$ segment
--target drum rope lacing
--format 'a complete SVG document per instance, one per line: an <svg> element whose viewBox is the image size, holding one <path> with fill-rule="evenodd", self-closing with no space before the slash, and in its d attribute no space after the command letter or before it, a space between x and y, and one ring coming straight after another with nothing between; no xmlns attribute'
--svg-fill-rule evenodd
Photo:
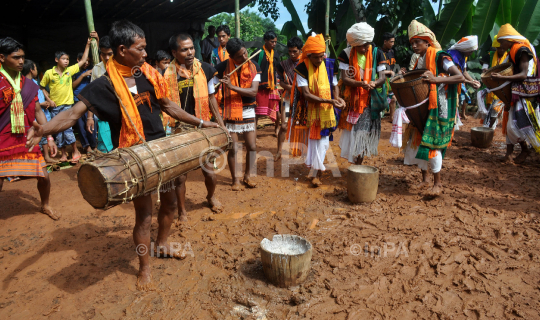
<svg viewBox="0 0 540 320"><path fill-rule="evenodd" d="M142 141L142 145L144 145L148 150L158 168L158 184L157 189L158 193L157 197L156 208L159 208L161 203L160 194L159 190L160 190L162 184L163 174L163 167L161 163L155 154L146 141L139 132L121 100L116 90L113 90L116 96L120 103L120 105L134 129L139 137L139 141ZM122 149L131 155L138 165L142 166L142 162L139 157L132 151L126 148ZM129 166L129 159L126 164L126 168L129 168L130 176L133 177L131 170L131 166ZM146 179L143 179L143 194L146 189ZM126 196L124 199L124 203L128 200L127 195L127 189L126 192ZM131 201L133 198L133 193L130 199ZM106 78L111 82L109 77ZM146 176L146 172L144 172L144 176ZM127 188L127 180L126 183L126 190Z"/></svg>

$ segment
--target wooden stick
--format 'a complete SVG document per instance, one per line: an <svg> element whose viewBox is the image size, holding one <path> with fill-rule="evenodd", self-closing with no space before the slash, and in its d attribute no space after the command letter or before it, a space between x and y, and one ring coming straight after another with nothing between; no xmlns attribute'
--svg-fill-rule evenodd
<svg viewBox="0 0 540 320"><path fill-rule="evenodd" d="M260 49L257 51L250 57L244 62L235 69L230 73L226 76L231 76L233 74L246 63L252 59L254 57L261 52L262 49ZM215 89L216 89L222 84L221 82L215 85Z"/></svg>

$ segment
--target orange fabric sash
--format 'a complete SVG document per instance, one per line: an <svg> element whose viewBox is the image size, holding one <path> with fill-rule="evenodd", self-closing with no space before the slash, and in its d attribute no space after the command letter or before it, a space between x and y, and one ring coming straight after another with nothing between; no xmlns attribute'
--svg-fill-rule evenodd
<svg viewBox="0 0 540 320"><path fill-rule="evenodd" d="M125 108L121 108L122 116L122 124L119 141L119 148L129 147L142 142L137 134L137 130L143 139L145 139L142 121L136 104L130 91L124 79L128 77L133 77L136 70L120 64L113 57L105 67L115 90L120 98L121 102ZM168 91L168 85L158 71L145 62L139 69L154 87L155 92L157 99L161 99L167 97ZM133 122L134 127L129 120L130 117Z"/></svg>
<svg viewBox="0 0 540 320"><path fill-rule="evenodd" d="M224 91L224 120L241 121L243 120L243 107L242 96L237 92L229 89L223 85ZM250 88L257 73L256 67L253 62L249 61L242 66L240 70L240 80L238 76L238 71L234 72L230 77L231 85L242 88ZM229 58L226 74L230 74L236 68L233 60Z"/></svg>
<svg viewBox="0 0 540 320"><path fill-rule="evenodd" d="M176 59L174 59L165 72L164 76L168 83L170 94L169 92L170 99L181 107L182 107L182 102L180 98L180 91L179 84L177 80L177 73L188 81L193 80L193 87L192 89L195 102L195 116L206 121L210 121L210 112L208 94L208 84L201 62L195 59L193 63L193 78L190 70L188 70L177 63ZM163 118L165 121L165 114Z"/></svg>
<svg viewBox="0 0 540 320"><path fill-rule="evenodd" d="M228 58L229 60L229 55L227 51L226 51L224 47L219 46L218 49L218 54L220 61L221 62L226 61ZM223 96L222 91L222 85L220 85L216 91L215 96L218 103L219 104L221 105Z"/></svg>
<svg viewBox="0 0 540 320"><path fill-rule="evenodd" d="M264 51L269 64L268 71L268 87L271 91L276 89L274 75L274 49L270 52L267 50L265 46L263 46Z"/></svg>
<svg viewBox="0 0 540 320"><path fill-rule="evenodd" d="M351 50L349 60L349 66L354 68L354 79L357 81L364 81L368 83L371 81L373 69L372 70L373 62L372 46L370 45L367 50L366 55L366 61L365 65L364 76L362 80L360 77L360 68L358 58L358 54L354 46ZM369 91L361 87L352 88L350 87L346 87L351 89L351 103L352 109L355 113L362 114L364 110L368 105L369 101Z"/></svg>
<svg viewBox="0 0 540 320"><path fill-rule="evenodd" d="M431 71L434 76L437 76L437 63L436 58L438 50L431 46L427 50L425 60L426 64L426 68ZM430 84L429 99L429 110L433 109L437 109L438 105L437 103L438 99L437 92L437 88L436 84ZM423 37L414 37L417 38L425 38ZM417 60L415 67L415 69L418 62Z"/></svg>

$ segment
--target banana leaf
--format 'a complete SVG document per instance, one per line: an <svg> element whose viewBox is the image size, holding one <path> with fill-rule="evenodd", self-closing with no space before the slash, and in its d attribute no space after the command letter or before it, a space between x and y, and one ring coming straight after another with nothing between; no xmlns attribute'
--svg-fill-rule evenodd
<svg viewBox="0 0 540 320"><path fill-rule="evenodd" d="M474 11L475 7L471 6L460 29L459 29L455 37L456 41L462 38L463 37L468 36L472 34L473 20Z"/></svg>
<svg viewBox="0 0 540 320"><path fill-rule="evenodd" d="M429 27L436 21L436 16L432 6L430 0L423 0L421 5L423 14L418 20L420 22ZM409 22L405 25L407 26L414 18L413 18L409 20ZM403 21L404 23L405 24L405 21Z"/></svg>
<svg viewBox="0 0 540 320"><path fill-rule="evenodd" d="M434 25L432 29L443 48L445 48L457 33L465 19L467 15L463 13L468 11L473 4L473 0L451 0L442 10L440 18Z"/></svg>
<svg viewBox="0 0 540 320"><path fill-rule="evenodd" d="M528 1L526 0L513 0L512 3L512 7L511 18L512 22L510 23L514 26L517 25L519 17L525 4Z"/></svg>
<svg viewBox="0 0 540 320"><path fill-rule="evenodd" d="M282 0L283 4L287 9L291 16L292 21L296 27L299 32L301 33L303 38L305 39L306 37L306 33L303 26L298 14L293 4L292 0Z"/></svg>
<svg viewBox="0 0 540 320"><path fill-rule="evenodd" d="M484 43L488 37L493 27L496 18L500 0L479 0L476 7L475 15L473 19L473 25L471 33L477 35L478 37L479 44Z"/></svg>
<svg viewBox="0 0 540 320"><path fill-rule="evenodd" d="M295 25L294 22L290 21L287 21L283 26L283 27L280 34L286 37L287 40L295 36L297 36L298 32L298 30Z"/></svg>
<svg viewBox="0 0 540 320"><path fill-rule="evenodd" d="M520 33L525 37L529 39L536 39L538 35L539 31L540 15L540 5L538 0L527 0L521 12L519 17L518 22L516 29Z"/></svg>
<svg viewBox="0 0 540 320"><path fill-rule="evenodd" d="M356 23L356 18L354 13L354 9L353 11L349 5L349 9L339 23L337 23L337 42L346 42L346 33L349 28L355 23Z"/></svg>
<svg viewBox="0 0 540 320"><path fill-rule="evenodd" d="M512 21L512 0L500 0L499 8L496 19L497 24L501 26L507 23L511 23Z"/></svg>

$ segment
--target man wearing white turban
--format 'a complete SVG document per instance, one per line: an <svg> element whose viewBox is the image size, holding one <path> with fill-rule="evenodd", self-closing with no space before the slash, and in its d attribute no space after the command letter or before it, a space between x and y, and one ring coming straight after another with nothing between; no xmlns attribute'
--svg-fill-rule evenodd
<svg viewBox="0 0 540 320"><path fill-rule="evenodd" d="M353 25L347 32L346 38L351 47L347 48L339 55L341 74L344 86L343 95L347 105L340 117L339 128L343 130L340 141L341 156L352 163L361 164L365 156L377 155L381 128L380 112L385 109L387 104L385 82L386 78L385 71L388 66L384 63L386 59L382 51L375 47L371 42L374 36L374 29L365 22L361 22Z"/></svg>

